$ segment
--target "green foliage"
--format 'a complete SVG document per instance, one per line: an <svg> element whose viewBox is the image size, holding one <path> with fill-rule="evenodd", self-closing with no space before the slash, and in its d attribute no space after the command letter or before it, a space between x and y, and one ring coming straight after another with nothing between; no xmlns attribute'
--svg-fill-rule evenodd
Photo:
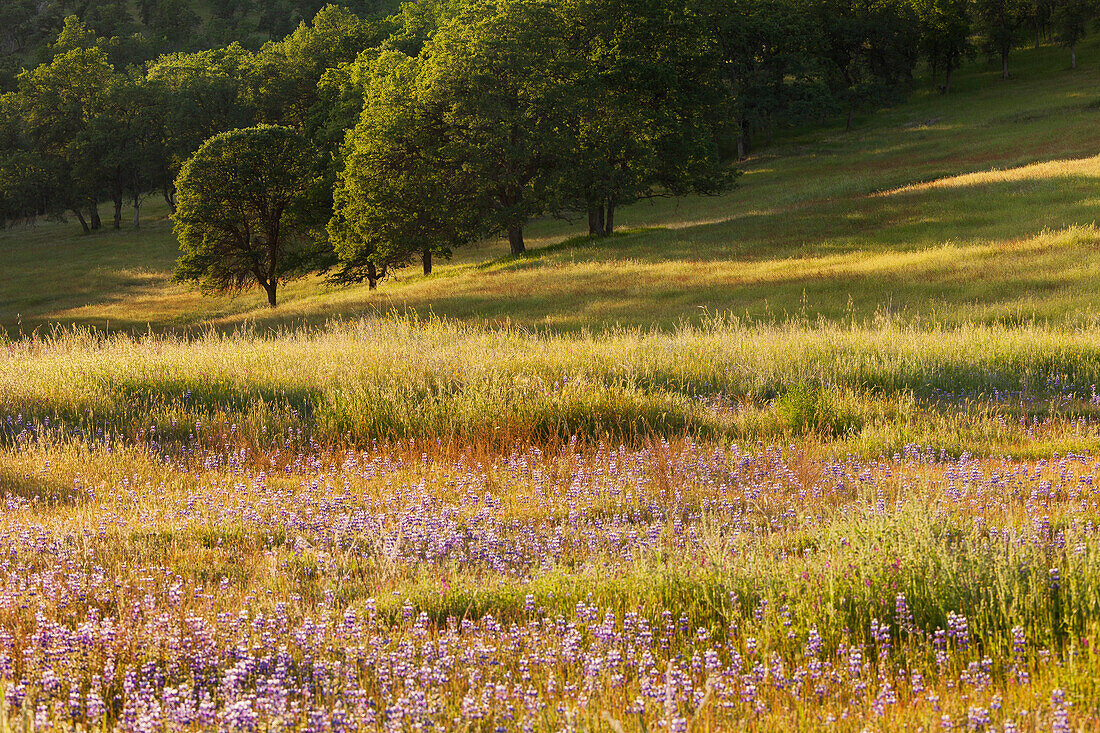
<svg viewBox="0 0 1100 733"><path fill-rule="evenodd" d="M430 38L423 52L422 84L424 104L437 112L448 133L447 155L449 167L463 169L478 181L487 202L486 221L491 229L508 233L513 254L524 251L523 228L532 218L546 211L556 174L568 157L568 136L564 123L570 99L563 21L552 0L476 0Z"/></svg>
<svg viewBox="0 0 1100 733"><path fill-rule="evenodd" d="M63 26L51 48L52 52L56 55L62 54L75 49L90 49L96 46L97 37L94 31L86 26L77 16L67 16Z"/></svg>
<svg viewBox="0 0 1100 733"><path fill-rule="evenodd" d="M836 100L847 113L847 128L851 128L855 110L897 101L911 82L919 39L915 13L907 3L894 0L820 0L815 7L822 34L821 42L825 73Z"/></svg>
<svg viewBox="0 0 1100 733"><path fill-rule="evenodd" d="M343 265L336 278L342 281L368 281L372 289L391 269L405 264L418 255L429 272L433 255L450 256L452 248L466 244L478 234L476 181L444 154L448 143L438 119L424 105L418 85L419 62L395 51L382 54L375 62L361 119L349 136L343 150L344 170L339 174L335 196L335 212L327 230Z"/></svg>
<svg viewBox="0 0 1100 733"><path fill-rule="evenodd" d="M464 0L410 0L401 4L399 12L389 19L392 32L385 44L410 56L418 56L429 39L442 27L446 25L460 14L464 5Z"/></svg>
<svg viewBox="0 0 1100 733"><path fill-rule="evenodd" d="M283 40L268 42L256 55L251 73L257 121L294 127L313 138L326 122L333 100L318 83L326 71L355 60L363 50L382 41L379 24L363 20L346 9L335 5L328 5L316 14L311 25L302 24Z"/></svg>
<svg viewBox="0 0 1100 733"><path fill-rule="evenodd" d="M290 129L276 126L261 126L223 133L208 140L184 166L176 183L179 198L174 224L182 252L176 271L177 280L197 282L205 292L235 291L256 284L266 291L270 307L275 307L278 284L323 266L327 248L317 241L319 185L316 156L305 137Z"/></svg>
<svg viewBox="0 0 1100 733"><path fill-rule="evenodd" d="M655 193L710 192L727 188L733 179L719 156L718 131L724 123L726 95L719 70L722 60L703 16L661 3L598 1L563 3L540 0L502 0L470 3L455 13L449 5L430 5L420 13L411 5L394 21L399 31L391 43L400 48L421 49L414 82L404 82L405 97L416 97L415 104L383 95L368 104L394 105L393 116L415 107L427 134L407 145L406 171L428 159L462 195L426 193L424 199L451 201L458 220L479 220L488 231L507 232L513 254L525 251L523 227L534 217L551 210L587 209L596 235L611 234L615 207ZM369 239L354 230L379 231L379 222L364 223L368 207L355 212L355 187L337 192L339 216L332 230L343 242ZM378 247L361 245L340 247L347 252L367 246L370 267L381 267ZM364 123L356 139L379 137L371 123ZM350 169L365 166L368 155L345 161ZM372 85L345 73L345 84ZM471 229L462 222L450 228L458 233ZM430 186L424 175L407 178ZM405 243L424 240L404 233ZM441 237L457 241L466 237L452 234ZM439 221L426 228L440 230Z"/></svg>
<svg viewBox="0 0 1100 733"><path fill-rule="evenodd" d="M914 0L913 6L920 24L921 49L929 64L934 81L942 72L944 80L942 90L945 94L950 91L951 74L961 65L963 59L971 53L971 32L970 5L968 0Z"/></svg>
<svg viewBox="0 0 1100 733"><path fill-rule="evenodd" d="M133 204L135 227L140 226L140 209L142 201L150 191L163 189L167 181L168 150L165 143L163 109L155 92L142 77L135 75L117 75L108 89L100 111L89 125L88 136L102 168L105 185L114 203L114 229L120 229L123 204L127 200Z"/></svg>
<svg viewBox="0 0 1100 733"><path fill-rule="evenodd" d="M17 114L28 145L57 175L48 206L56 212L70 209L80 218L85 231L98 227L97 199L103 183L102 168L96 155L92 124L98 111L103 107L107 91L113 83L114 71L102 49L76 47L60 53L49 63L22 73L18 79L19 88L12 100L12 109ZM83 213L86 209L90 213L91 225L86 222Z"/></svg>
<svg viewBox="0 0 1100 733"><path fill-rule="evenodd" d="M45 151L54 154L63 155L84 131L102 105L105 91L109 87L114 70L100 48L79 46L58 53L51 62L21 74L19 78L19 98L22 103L22 118L27 136Z"/></svg>
<svg viewBox="0 0 1100 733"><path fill-rule="evenodd" d="M201 20L194 7L186 0L160 0L150 4L151 8L147 15L147 23L151 34L160 39L165 46L178 48L191 46L191 37L200 28Z"/></svg>
<svg viewBox="0 0 1100 733"><path fill-rule="evenodd" d="M314 17L326 5L323 0L50 0L5 0L0 6L0 91L10 89L21 66L32 66L47 58L58 34L65 29L67 16L80 23L119 68L132 64L142 65L162 54L196 51L228 45L236 41L255 51L267 40L280 39L293 32L301 23ZM396 8L396 3L389 0L345 0L341 4L362 18L380 17Z"/></svg>
<svg viewBox="0 0 1100 733"><path fill-rule="evenodd" d="M800 125L819 120L836 112L821 67L821 31L806 3L799 0L714 0L706 9L723 57L727 81L733 96L729 107L730 123L736 126L736 141L738 156L743 158L749 151L756 136L769 136L777 127Z"/></svg>
<svg viewBox="0 0 1100 733"><path fill-rule="evenodd" d="M589 212L589 234L605 237L613 232L615 208L658 193L715 193L730 187L734 176L721 159L718 144L732 100L722 74L723 59L710 19L678 3L652 2L648 0L574 0L563 6L567 58L565 62L570 74L565 100L569 130L575 130L559 190L560 203Z"/></svg>
<svg viewBox="0 0 1100 733"><path fill-rule="evenodd" d="M184 162L209 138L224 131L247 127L255 120L254 99L249 86L249 75L254 62L253 55L238 44L233 44L226 48L189 54L175 54L161 58L149 68L147 77L149 86L158 97L164 121L165 143L168 158L167 180L174 180ZM165 192L166 199L174 206L174 194L170 185Z"/></svg>
<svg viewBox="0 0 1100 733"><path fill-rule="evenodd" d="M1058 0L1054 5L1052 18L1057 37L1060 43L1071 50L1071 64L1075 69L1077 64L1076 46L1087 35L1091 25L1096 21L1100 11L1100 7L1095 0Z"/></svg>
<svg viewBox="0 0 1100 733"><path fill-rule="evenodd" d="M1000 57L1002 64L1002 78L1009 78L1008 58L1011 52L1022 38L1022 33L1028 18L1028 7L1024 0L973 0L978 22L978 28L982 35L985 51Z"/></svg>
<svg viewBox="0 0 1100 733"><path fill-rule="evenodd" d="M24 150L12 150L0 157L0 225L36 220L39 215L49 212L56 192L58 173L49 160L32 151Z"/></svg>

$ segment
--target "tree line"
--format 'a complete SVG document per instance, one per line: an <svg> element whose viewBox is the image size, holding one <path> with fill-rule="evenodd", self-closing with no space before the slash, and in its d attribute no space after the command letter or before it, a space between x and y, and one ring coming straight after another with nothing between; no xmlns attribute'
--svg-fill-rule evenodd
<svg viewBox="0 0 1100 733"><path fill-rule="evenodd" d="M0 5L0 92L14 89L15 79L22 66L34 66L49 60L51 45L68 16L76 17L105 42L104 48L113 64L120 68L149 61L165 53L200 50L222 46L235 41L252 50L257 50L267 41L280 39L291 33L301 22L310 20L326 4L326 0L4 0ZM343 4L361 16L394 10L397 6L389 0L346 0Z"/></svg>
<svg viewBox="0 0 1100 733"><path fill-rule="evenodd" d="M525 251L524 228L533 218L548 215L585 218L592 237L612 234L618 208L644 197L723 192L735 183L737 160L780 129L840 119L850 128L856 114L899 100L913 89L915 68L922 60L942 93L950 92L951 75L967 57L983 51L1000 58L1007 77L1010 53L1024 43L1056 40L1074 52L1098 15L1093 0L421 0L384 19L329 4L284 37L252 50L237 42L210 49L166 53L140 63L119 63L117 36L107 38L78 16L67 16L40 64L17 74L13 90L0 97L0 221L14 223L42 216L73 217L87 233L103 228L100 206L111 205L110 227L121 228L127 207L137 228L144 200L159 195L173 213L182 250L176 275L214 291L260 286L274 306L281 282L320 270L338 282L367 281L372 288L395 269L418 260L429 273L434 260L473 240L503 234L515 255Z"/></svg>

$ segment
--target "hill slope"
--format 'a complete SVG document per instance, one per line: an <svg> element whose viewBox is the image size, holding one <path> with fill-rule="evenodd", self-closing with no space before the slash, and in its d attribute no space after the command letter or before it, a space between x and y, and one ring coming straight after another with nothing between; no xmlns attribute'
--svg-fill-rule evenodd
<svg viewBox="0 0 1100 733"><path fill-rule="evenodd" d="M53 321L114 328L161 329L204 323L228 327L249 320L266 323L318 322L331 317L407 308L465 319L501 320L565 330L621 324L671 324L710 311L730 311L756 318L798 316L866 319L883 310L954 320L1017 321L1027 319L1075 320L1089 314L1100 279L1100 267L1094 261L1100 149L1095 132L1100 115L1100 47L1095 42L1081 49L1079 69L1070 71L1066 52L1052 47L1020 52L1016 78L1002 83L998 68L982 62L963 70L949 98L922 90L909 103L864 120L853 133L825 130L785 138L746 161L741 188L723 197L653 200L622 211L621 221L630 231L600 244L579 237L580 222L543 221L533 228L532 252L520 258L506 257L503 243L491 242L458 253L455 261L426 278L409 269L371 294L364 288L332 289L316 278L289 285L277 312L266 308L258 292L229 298L204 298L170 281L176 247L164 212L147 228L83 237L72 224L47 224L0 234L0 326L23 332Z"/></svg>

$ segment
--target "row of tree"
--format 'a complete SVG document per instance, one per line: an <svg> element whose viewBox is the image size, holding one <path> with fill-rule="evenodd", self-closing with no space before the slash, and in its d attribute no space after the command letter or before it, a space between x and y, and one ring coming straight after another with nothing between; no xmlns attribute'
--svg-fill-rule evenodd
<svg viewBox="0 0 1100 733"><path fill-rule="evenodd" d="M506 234L514 254L524 251L523 228L534 217L549 214L586 217L593 237L612 233L617 208L645 196L722 192L736 177L730 162L776 129L841 117L850 126L856 113L901 98L910 90L921 53L945 93L953 70L974 50L975 31L1004 62L1037 17L1030 0L420 0L387 19L364 19L343 7L328 6L285 38L252 51L237 43L210 50L163 55L140 66L111 63L114 44L74 16L67 18L44 63L19 75L15 90L0 97L0 221L72 214L88 233L102 227L100 204L113 203L113 227L120 227L128 204L139 227L142 201L156 192L174 212L181 241L180 276L218 290L254 283L264 287L274 305L278 283L306 271L330 270L337 281L366 280L373 286L395 268L419 258L429 272L433 259L486 234ZM1072 48L1089 28L1097 11L1091 0L1052 0L1039 34L1053 34Z"/></svg>
<svg viewBox="0 0 1100 733"><path fill-rule="evenodd" d="M726 190L736 175L720 152L727 130L730 91L710 17L666 0L491 0L456 6L427 21L412 17L388 43L327 74L319 88L332 91L328 112L343 115L342 97L354 111L330 177L326 174L325 125L279 125L235 130L206 142L178 178L177 230L183 251L178 274L216 291L253 281L261 284L274 304L279 282L312 269L334 267L334 280L368 282L373 287L392 270L418 258L428 272L435 257L449 255L453 248L497 232L506 234L513 254L525 252L524 228L531 219L544 214L587 215L593 236L612 233L616 208L644 196Z"/></svg>
<svg viewBox="0 0 1100 733"><path fill-rule="evenodd" d="M382 37L378 24L363 20L342 8L326 7L311 26L302 25L283 41L268 43L255 54L236 44L203 52L167 54L146 65L119 70L111 64L102 40L75 17L70 17L52 47L52 60L20 74L16 91L0 96L0 220L11 222L46 216L73 215L87 233L101 228L100 204L113 203L115 229L121 226L123 208L130 203L137 226L142 202L151 194L159 194L175 209L175 180L184 162L209 138L221 132L265 122L294 126L334 158L345 128L353 124L357 109L348 109L349 122L339 119L338 88L317 84L326 71L357 58L362 49L376 45Z"/></svg>
<svg viewBox="0 0 1100 733"><path fill-rule="evenodd" d="M112 63L121 68L131 64L142 64L166 53L201 50L227 45L235 41L252 50L257 50L267 41L286 37L302 22L311 19L325 4L325 0L135 0L4 0L0 5L0 91L10 91L22 66L32 66L49 60L51 45L68 16L76 17L98 36L108 40L105 49ZM393 11L398 6L390 0L347 0L344 4L362 17Z"/></svg>

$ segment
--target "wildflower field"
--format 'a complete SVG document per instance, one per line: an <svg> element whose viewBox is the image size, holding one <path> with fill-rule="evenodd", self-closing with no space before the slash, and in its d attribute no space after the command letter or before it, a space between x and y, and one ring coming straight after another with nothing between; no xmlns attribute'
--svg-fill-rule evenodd
<svg viewBox="0 0 1100 733"><path fill-rule="evenodd" d="M1100 514L1097 503L1100 334L1088 329L969 326L931 330L888 321L866 326L750 325L724 319L670 333L629 331L573 337L392 317L279 334L136 337L65 331L1 345L0 554L0 728L11 730L706 730L1089 730L1100 715Z"/></svg>
<svg viewBox="0 0 1100 733"><path fill-rule="evenodd" d="M537 221L525 256L504 256L500 241L471 245L428 276L402 271L379 287L335 289L318 276L291 283L277 312L255 294L205 299L170 279L178 248L166 212L151 201L142 229L79 237L70 221L0 232L0 727L6 731L671 731L1100 731L1100 364L1097 98L1096 36L1084 43L1078 71L1055 46L1014 52L1014 79L1002 82L1000 64L967 62L947 96L928 88L852 130L791 131L746 160L740 188L719 197L658 198L621 209L624 233L598 242L576 236L583 222Z"/></svg>

